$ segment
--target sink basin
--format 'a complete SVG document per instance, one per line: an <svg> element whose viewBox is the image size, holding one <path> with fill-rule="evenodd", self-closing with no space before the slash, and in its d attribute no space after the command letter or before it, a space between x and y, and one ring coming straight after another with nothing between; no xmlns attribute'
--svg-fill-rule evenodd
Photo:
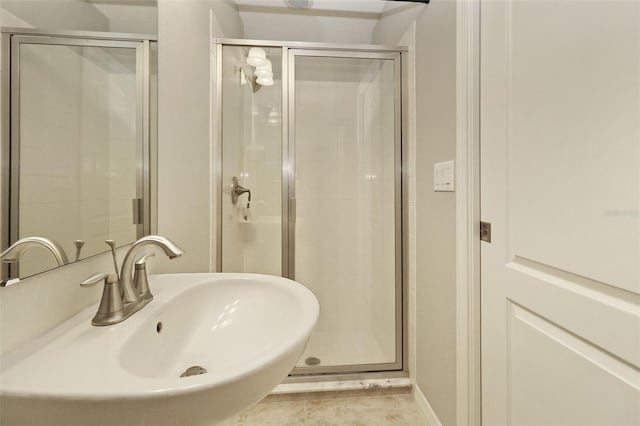
<svg viewBox="0 0 640 426"><path fill-rule="evenodd" d="M168 274L149 276L154 300L126 321L109 327L94 327L89 323L96 307L87 309L34 341L0 358L0 424L15 425L194 425L212 425L260 400L285 378L302 354L318 318L319 308L317 298L302 285L280 277L246 274Z"/></svg>

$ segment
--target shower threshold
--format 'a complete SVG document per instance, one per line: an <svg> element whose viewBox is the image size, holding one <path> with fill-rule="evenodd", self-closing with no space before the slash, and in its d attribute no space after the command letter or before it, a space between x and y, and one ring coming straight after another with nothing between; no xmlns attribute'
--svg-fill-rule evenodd
<svg viewBox="0 0 640 426"><path fill-rule="evenodd" d="M403 371L392 371L390 372L380 372L327 375L290 376L286 379L272 391L272 394L304 393L311 392L338 391L368 390L381 389L402 388L411 386L411 380L408 373Z"/></svg>

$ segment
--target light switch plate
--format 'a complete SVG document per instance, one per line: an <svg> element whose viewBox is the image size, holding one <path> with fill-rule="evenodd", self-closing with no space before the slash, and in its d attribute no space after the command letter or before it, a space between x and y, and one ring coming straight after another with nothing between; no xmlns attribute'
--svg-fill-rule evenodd
<svg viewBox="0 0 640 426"><path fill-rule="evenodd" d="M434 191L439 192L455 192L455 169L454 162L452 159L451 161L436 163L434 165Z"/></svg>

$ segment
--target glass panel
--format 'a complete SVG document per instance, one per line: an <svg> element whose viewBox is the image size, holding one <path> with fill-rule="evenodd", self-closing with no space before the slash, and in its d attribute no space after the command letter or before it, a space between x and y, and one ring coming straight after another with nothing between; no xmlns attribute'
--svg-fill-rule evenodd
<svg viewBox="0 0 640 426"><path fill-rule="evenodd" d="M295 247L295 279L312 290L320 300L321 312L319 323L298 366L329 366L392 363L396 361L395 193L394 146L394 60L295 56L295 186L296 208Z"/></svg>
<svg viewBox="0 0 640 426"><path fill-rule="evenodd" d="M112 239L121 245L136 240L137 232L132 220L132 199L136 198L138 131L136 68L136 50L132 48L115 48L28 44L21 44L20 49L19 119L20 123L19 212L18 238L36 235L54 240L64 249L70 261L103 252L107 249L104 239ZM28 250L20 261L19 276L23 277L55 267L56 263L50 255L42 250ZM75 240L85 241L78 256Z"/></svg>
<svg viewBox="0 0 640 426"><path fill-rule="evenodd" d="M271 61L272 79L256 79L256 67L246 63L250 48L236 46L223 46L222 91L223 95L222 178L222 272L245 272L281 275L282 271L282 176L282 139L281 120L282 90L281 49L272 48L259 49L258 55L264 54L264 59ZM237 185L232 184L237 178Z"/></svg>

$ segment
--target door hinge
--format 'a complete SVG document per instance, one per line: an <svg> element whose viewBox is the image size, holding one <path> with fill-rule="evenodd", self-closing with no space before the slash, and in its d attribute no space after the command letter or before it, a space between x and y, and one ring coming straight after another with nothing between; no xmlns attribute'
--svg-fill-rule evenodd
<svg viewBox="0 0 640 426"><path fill-rule="evenodd" d="M143 208L142 199L140 198L135 198L132 200L133 222L134 225L138 225L143 224Z"/></svg>
<svg viewBox="0 0 640 426"><path fill-rule="evenodd" d="M491 243L491 223L481 221L480 224L480 237L481 241L485 241L486 242Z"/></svg>

